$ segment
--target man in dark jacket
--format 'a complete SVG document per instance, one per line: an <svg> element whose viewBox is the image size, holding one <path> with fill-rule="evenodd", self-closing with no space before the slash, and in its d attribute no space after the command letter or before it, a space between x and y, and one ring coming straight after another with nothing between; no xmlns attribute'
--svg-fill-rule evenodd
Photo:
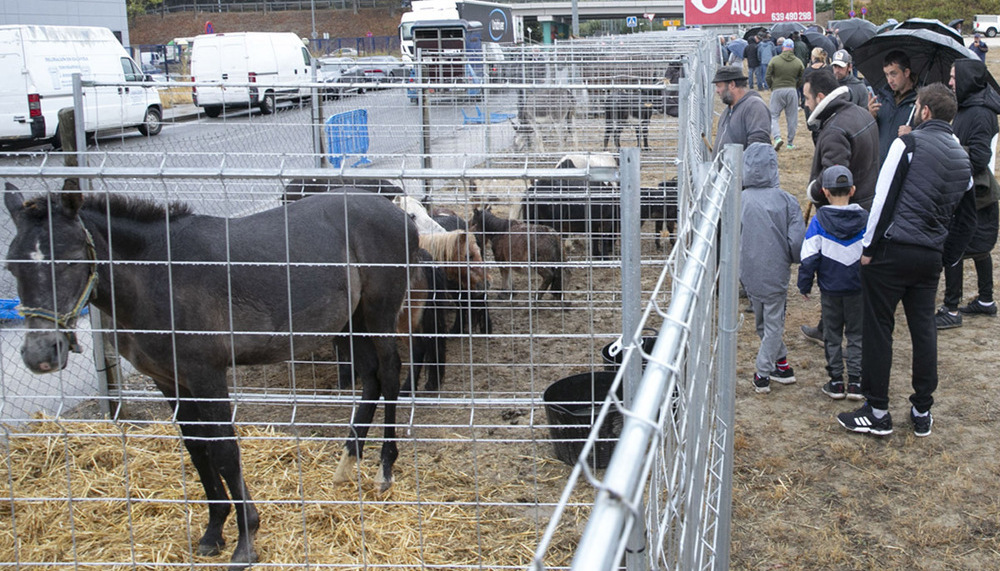
<svg viewBox="0 0 1000 571"><path fill-rule="evenodd" d="M952 214L964 194L972 189L972 173L968 155L956 139L949 123L957 111L955 95L944 84L936 83L921 88L916 96L913 131L898 138L891 145L877 182L876 193L864 238L861 274L863 299L862 390L867 401L858 411L841 413L836 418L847 430L884 436L892 432L892 420L888 410L893 331L897 306L902 300L912 344L912 388L910 416L915 436L922 437L931 434L933 394L937 386L937 339L934 318L934 300L943 262L952 263L943 253Z"/></svg>
<svg viewBox="0 0 1000 571"><path fill-rule="evenodd" d="M844 86L848 88L850 101L855 104L864 108L867 108L869 96L867 88L864 82L855 76L853 72L853 59L849 52L845 50L838 50L833 56L831 64L832 70L838 81L840 86Z"/></svg>
<svg viewBox="0 0 1000 571"><path fill-rule="evenodd" d="M821 189L820 176L825 169L834 165L845 165L851 170L856 191L849 201L853 204L857 204L870 211L880 167L877 158L879 137L878 128L870 114L860 107L850 102L848 89L839 85L831 69L820 69L810 75L803 86L805 104L808 114L807 127L817 134L808 190L808 196L818 207L829 204ZM802 325L800 329L806 338L820 344L824 343L823 323L821 319L816 326Z"/></svg>
<svg viewBox="0 0 1000 571"><path fill-rule="evenodd" d="M991 252L997 242L998 230L998 199L990 182L993 178L998 130L997 115L1000 111L1000 96L987 84L988 72L983 62L969 58L958 60L953 64L949 84L957 95L958 111L951 125L961 144L968 150L975 183L975 194L964 197L953 223L960 229L971 224L958 214L971 215L971 210L975 212L974 233L950 232L945 247L946 252L956 250L961 253L951 255L958 258L955 264L944 267L945 289L943 305L936 315L937 329L947 329L962 326L962 314L996 316L997 307L993 299L993 272ZM974 260L978 281L978 296L961 308L963 284L963 257Z"/></svg>
<svg viewBox="0 0 1000 571"><path fill-rule="evenodd" d="M758 47L760 39L758 36L751 36L747 41L747 45L744 51L747 62L747 68L749 76L749 89L755 89L756 81L756 69L760 66L760 62L758 52Z"/></svg>
<svg viewBox="0 0 1000 571"><path fill-rule="evenodd" d="M797 58L802 62L804 67L809 64L810 56L810 47L803 41L799 32L793 32L791 38L794 44L794 52Z"/></svg>
<svg viewBox="0 0 1000 571"><path fill-rule="evenodd" d="M911 72L909 55L901 51L895 50L888 53L883 60L883 70L887 84L877 92L875 97L870 97L867 105L870 113L877 120L879 131L879 165L884 162L889 147L897 137L909 130L909 122L913 111L916 94L915 88L917 77ZM902 133L900 127L908 127Z"/></svg>
<svg viewBox="0 0 1000 571"><path fill-rule="evenodd" d="M771 121L770 110L759 93L747 88L747 78L739 66L723 66L718 69L712 81L715 86L716 93L727 107L719 118L713 151L716 156L726 144L741 144L744 148L757 141L771 145L770 131Z"/></svg>
<svg viewBox="0 0 1000 571"><path fill-rule="evenodd" d="M810 75L803 87L809 117L806 124L810 130L818 132L809 183L809 196L817 205L826 205L827 201L820 188L819 178L823 170L834 165L845 165L851 170L856 191L850 202L859 204L867 210L871 209L879 167L877 160L879 133L875 120L863 109L850 102L848 89L839 85L832 71L828 69L821 69Z"/></svg>
<svg viewBox="0 0 1000 571"><path fill-rule="evenodd" d="M986 55L989 49L988 46L982 38L981 34L975 32L973 40L969 47L969 49L979 57L981 61L985 63Z"/></svg>

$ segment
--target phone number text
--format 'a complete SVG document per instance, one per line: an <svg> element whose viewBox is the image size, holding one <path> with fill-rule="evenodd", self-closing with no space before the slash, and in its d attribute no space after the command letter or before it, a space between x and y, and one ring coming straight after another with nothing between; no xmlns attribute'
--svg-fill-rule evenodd
<svg viewBox="0 0 1000 571"><path fill-rule="evenodd" d="M771 17L772 21L811 21L813 18L813 13L810 11L804 11L800 12L771 13Z"/></svg>

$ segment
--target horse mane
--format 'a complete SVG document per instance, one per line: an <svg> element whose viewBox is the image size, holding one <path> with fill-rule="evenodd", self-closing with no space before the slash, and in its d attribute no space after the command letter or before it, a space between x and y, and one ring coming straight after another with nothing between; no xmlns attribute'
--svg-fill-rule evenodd
<svg viewBox="0 0 1000 571"><path fill-rule="evenodd" d="M465 261L468 254L468 261L479 261L481 255L473 237L469 236L470 240L466 240L466 249L462 250L462 237L469 232L461 230L457 230L449 232L419 235L419 246L430 253L432 258L437 261ZM479 253L479 260L475 255Z"/></svg>
<svg viewBox="0 0 1000 571"><path fill-rule="evenodd" d="M82 208L108 215L113 218L125 218L142 223L163 221L169 219L173 221L192 215L193 211L188 204L180 202L172 202L166 205L147 198L143 198L118 194L103 194L91 194L86 196Z"/></svg>

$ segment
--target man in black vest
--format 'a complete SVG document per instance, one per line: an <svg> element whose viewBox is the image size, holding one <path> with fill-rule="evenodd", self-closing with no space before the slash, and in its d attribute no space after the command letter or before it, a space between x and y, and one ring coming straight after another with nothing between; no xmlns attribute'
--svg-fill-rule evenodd
<svg viewBox="0 0 1000 571"><path fill-rule="evenodd" d="M940 82L919 89L916 99L913 131L898 138L891 144L876 184L875 196L863 242L861 277L863 300L862 390L867 402L857 411L838 414L837 421L848 430L876 435L886 435L892 433L892 421L888 410L894 316L898 303L902 301L912 342L912 387L910 416L916 436L922 437L931 434L933 393L937 386L937 331L935 325L935 297L942 266L944 246L953 213L963 195L973 189L969 156L956 139L949 123L955 115L958 106L954 93Z"/></svg>

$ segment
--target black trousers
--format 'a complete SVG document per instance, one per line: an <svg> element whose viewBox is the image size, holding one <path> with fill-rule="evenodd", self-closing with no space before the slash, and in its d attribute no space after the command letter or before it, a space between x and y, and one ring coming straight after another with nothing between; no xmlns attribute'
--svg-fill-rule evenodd
<svg viewBox="0 0 1000 571"><path fill-rule="evenodd" d="M935 297L942 267L941 252L923 247L886 243L877 247L871 262L861 268L864 316L862 354L862 391L872 408L888 409L889 401L888 394L893 352L893 334L897 306L902 302L912 342L912 380L913 394L909 399L916 410L924 413L933 405L933 393L938 385L937 364L937 332L935 322Z"/></svg>
<svg viewBox="0 0 1000 571"><path fill-rule="evenodd" d="M962 302L963 294L964 260L955 265L944 268L945 280L945 287L943 305L951 311L955 311ZM978 297L985 302L993 301L993 267L990 253L982 253L965 257L974 261L977 278Z"/></svg>

